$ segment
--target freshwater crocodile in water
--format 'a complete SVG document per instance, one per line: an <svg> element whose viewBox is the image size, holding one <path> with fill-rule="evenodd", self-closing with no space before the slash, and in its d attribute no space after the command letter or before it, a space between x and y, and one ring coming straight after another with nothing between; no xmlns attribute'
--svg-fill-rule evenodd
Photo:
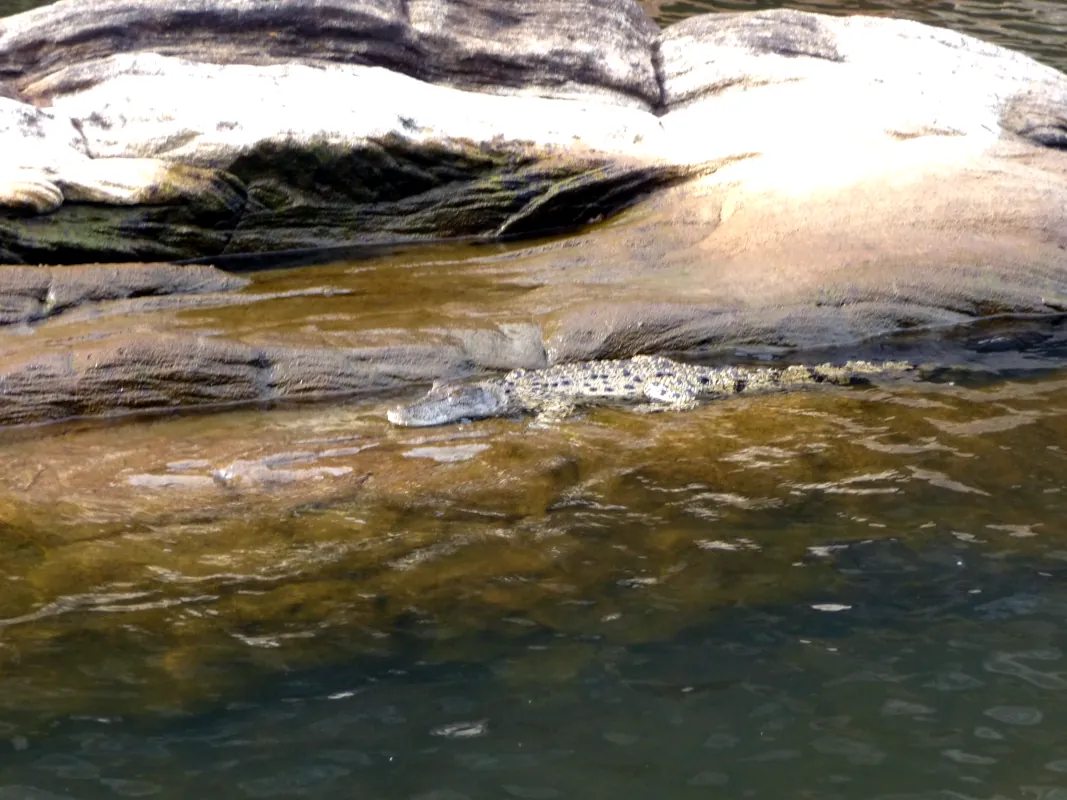
<svg viewBox="0 0 1067 800"><path fill-rule="evenodd" d="M868 383L872 377L901 375L915 368L906 362L850 362L845 365L791 366L753 368L736 366L717 367L689 365L656 356L639 356L627 359L594 361L558 365L539 370L517 369L500 378L468 383L436 384L421 400L391 409L387 414L389 421L399 426L418 427L442 425L468 420L533 413L544 419L562 419L580 406L616 404L639 404L639 410L683 410L695 407L700 401L742 393L766 392L823 384L847 386Z"/></svg>

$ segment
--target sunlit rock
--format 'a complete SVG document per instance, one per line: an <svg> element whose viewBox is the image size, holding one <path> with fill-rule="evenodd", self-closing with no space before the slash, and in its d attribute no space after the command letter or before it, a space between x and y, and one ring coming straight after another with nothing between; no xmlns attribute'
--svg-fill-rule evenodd
<svg viewBox="0 0 1067 800"><path fill-rule="evenodd" d="M6 175L0 175L0 206L18 211L25 210L37 214L49 213L59 208L63 201L63 194L59 188L40 173L26 168L19 168Z"/></svg>
<svg viewBox="0 0 1067 800"><path fill-rule="evenodd" d="M68 117L36 108L11 96L0 94L0 151L4 154L0 169L0 208L42 214L52 212L62 204L64 195L54 179L76 162L87 160L83 141Z"/></svg>
<svg viewBox="0 0 1067 800"><path fill-rule="evenodd" d="M614 102L642 105L657 103L659 92L649 49L657 29L638 4L624 0L550 1L527 7L469 0L462 2L375 0L288 0L267 4L249 0L171 0L144 4L127 0L62 1L5 20L0 33L0 70L24 92L36 96L27 87L41 77L61 73L77 75L78 66L115 53L138 51L186 55L203 62L220 64L308 62L379 65L426 81L502 92L533 93L550 96L600 95Z"/></svg>
<svg viewBox="0 0 1067 800"><path fill-rule="evenodd" d="M114 55L82 67L76 81L66 81L64 72L33 84L31 89L49 97L53 109L79 122L89 151L95 157L159 157L191 164L233 169L237 159L267 145L313 151L332 148L339 152L369 149L375 141L395 137L413 145L472 143L487 150L509 146L518 151L521 145L592 150L621 155L646 152L649 140L662 136L657 118L643 110L603 103L594 97L577 101L538 97L509 97L433 84L382 67L345 64L222 65L151 52Z"/></svg>
<svg viewBox="0 0 1067 800"><path fill-rule="evenodd" d="M443 238L492 242L552 234L556 239L486 257L479 252L447 282L420 271L423 290L397 306L399 272L362 287L342 310L327 300L334 283L274 291L269 275L240 301L273 321L273 331L220 315L160 321L164 301L128 293L86 298L111 309L56 317L46 298L12 295L5 319L48 334L5 351L0 376L9 388L2 419L13 422L219 403L251 403L403 390L413 382L569 361L671 351L770 348L765 352L844 345L905 329L955 326L993 315L1061 313L1067 306L1067 153L1067 77L1023 55L952 32L900 20L828 17L788 10L704 15L657 32L636 3L619 0L546 3L516 10L488 2L385 2L178 0L147 4L93 0L49 5L0 22L0 133L18 155L0 167L0 260L27 263L211 258L243 270L250 255L294 248L308 253L354 243L387 247ZM220 308L228 302L223 291L171 303L167 309ZM89 350L109 355L88 379L78 367ZM116 315L137 313L136 331L120 331ZM17 397L32 385L42 389L31 403ZM318 304L279 301L316 295ZM370 353L358 370L348 359Z"/></svg>
<svg viewBox="0 0 1067 800"><path fill-rule="evenodd" d="M120 205L188 203L212 198L232 214L195 222L203 228L238 227L239 234L227 243L230 253L339 243L346 235L497 236L593 220L672 180L738 160L754 162L722 179L745 185L806 185L790 173L799 165L841 189L889 155L897 173L917 170L912 158L870 151L888 144L947 139L951 146L919 158L958 164L983 153L998 139L1013 136L1042 147L1063 144L1065 78L1025 57L966 36L900 20L825 17L793 11L705 15L657 32L636 3L612 0L551 4L507 14L490 4L284 2L267 7L235 0L191 4L183 0L147 5L101 0L91 3L61 2L7 19L0 33L0 68L21 100L47 106L57 125L67 125L82 153L107 162L94 170L75 160L47 176L68 200ZM55 209L55 192L32 184L11 189L12 205L42 212ZM142 227L146 219L113 216L93 226L105 241L116 230ZM185 255L208 255L223 242L203 235L185 241ZM23 222L13 249L31 251L45 231ZM152 159L225 171L237 176L171 171ZM576 210L599 187L599 208ZM303 36L315 29L315 49L302 46ZM582 192L558 190L579 177Z"/></svg>
<svg viewBox="0 0 1067 800"><path fill-rule="evenodd" d="M0 208L44 214L54 212L66 201L121 205L158 205L175 202L196 205L212 204L239 209L244 203L243 187L232 177L216 171L155 159L116 158L104 159L90 157L84 136L69 117L53 109L43 110L11 97L0 96L0 147L5 155L5 162L0 165Z"/></svg>

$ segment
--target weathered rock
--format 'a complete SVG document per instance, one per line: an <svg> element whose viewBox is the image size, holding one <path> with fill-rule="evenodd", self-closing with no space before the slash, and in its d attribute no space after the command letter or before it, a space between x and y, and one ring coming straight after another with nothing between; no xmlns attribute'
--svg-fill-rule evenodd
<svg viewBox="0 0 1067 800"><path fill-rule="evenodd" d="M612 162L560 156L538 183L536 164L550 147L573 149L584 125L596 120L586 135L599 150L607 140L628 143L656 130L654 119L623 107L608 115L606 102L647 108L659 99L649 46L656 29L636 4L612 0L508 11L473 4L443 26L436 5L373 3L190 3L183 0L146 6L111 0L99 4L59 3L7 19L0 26L0 73L24 98L53 106L48 113L12 100L19 110L67 127L78 152L52 135L36 155L24 151L18 173L0 176L0 206L42 214L69 202L167 205L161 212L61 212L58 223L71 247L58 247L48 226L17 217L1 223L5 260L52 262L193 257L221 252L339 245L359 235L512 235L522 229L510 220L531 217L529 207L567 205L567 195L542 183L577 177L595 193L598 170L610 171L600 193L611 194L619 181L636 183ZM490 91L597 100L596 114L571 102L494 98L433 85L423 80ZM251 181L254 201L243 220L244 186L212 168L230 169ZM14 120L13 134L29 138L31 120ZM230 216L202 213L203 205L227 207ZM76 127L84 122L95 133L87 139ZM607 202L588 217L616 210ZM590 19L603 24L599 32L587 27ZM85 109L84 119L69 116L76 108ZM566 208L568 224L581 222ZM188 214L169 207L193 206Z"/></svg>
<svg viewBox="0 0 1067 800"><path fill-rule="evenodd" d="M241 0L172 1L141 6L115 0L62 3L7 19L0 30L0 76L18 86L21 97L52 106L47 113L9 100L21 109L12 130L27 139L34 113L75 139L52 136L1 182L0 203L39 213L57 209L59 201L165 204L167 212L80 221L62 208L57 218L87 240L83 258L170 258L344 244L354 237L512 236L551 228L561 219L573 225L616 212L637 194L675 180L691 166L760 156L762 166L743 180L777 181L783 160L835 164L841 152L936 138L952 139L949 160L984 153L999 139L1018 137L1039 146L1062 147L1067 77L1028 58L959 34L897 20L825 17L794 11L707 15L656 33L636 3L606 0L519 7L511 3L419 1L405 5L292 0L266 7ZM14 260L77 260L77 250L60 251L25 219L13 220L2 245ZM228 215L173 212L168 206L226 207ZM177 173L155 159L209 171ZM115 233L134 230L134 246ZM316 48L302 43L314 30Z"/></svg>
<svg viewBox="0 0 1067 800"><path fill-rule="evenodd" d="M663 123L669 138L679 146L679 157L698 152L703 158L745 150L810 159L831 159L842 147L853 152L883 141L905 142L915 138L952 137L959 153L982 151L1000 138L1023 137L1041 146L1057 146L1046 132L1062 124L1067 108L1067 76L1026 56L964 35L905 20L859 17L828 17L785 9L747 14L695 16L664 31L659 46L666 112ZM788 136L782 136L782 120L788 120Z"/></svg>
<svg viewBox="0 0 1067 800"><path fill-rule="evenodd" d="M505 326L496 332L461 333L450 342L446 336L436 343L349 348L257 346L217 337L150 331L119 333L85 341L59 341L58 346L41 347L25 341L0 357L0 426L104 415L157 412L197 406L233 406L284 401L306 401L380 395L420 382L426 383L446 373L460 378L480 367L519 363L536 368L545 364L537 326ZM185 290L208 287L214 278L210 271L196 269ZM29 313L32 309L16 308L8 313Z"/></svg>
<svg viewBox="0 0 1067 800"><path fill-rule="evenodd" d="M116 408L158 409L198 403L251 402L303 396L303 389L270 389L274 364L290 364L312 396L380 391L473 368L511 368L654 352L755 346L804 349L840 345L907 328L955 325L998 314L1051 314L1067 309L1067 77L1026 57L952 32L896 20L824 17L793 11L708 15L656 34L634 4L610 0L522 7L478 0L415 0L407 4L287 0L269 7L240 0L174 0L142 6L116 0L58 4L0 22L0 79L20 97L0 98L0 137L21 155L0 176L0 258L13 263L228 257L282 249L362 244L371 249L445 238L486 242L566 229L631 208L627 215L577 236L500 257L414 299L420 309L362 320L347 308L338 315L358 332L320 346L318 324L329 315L300 292L334 291L329 285L290 289L264 280L240 303L288 303L263 313L285 317L272 335L234 333L210 315L196 324L150 320L145 312L183 307L176 297L111 299L92 312L61 317L76 344L60 346L47 322L41 340L8 354L11 377L35 358L61 360L95 336L111 359L96 382L59 368L37 419L107 410L104 385L132 387ZM474 279L488 291L444 321L430 318ZM10 300L10 319L30 321L49 311L33 293ZM133 313L147 343L127 348L114 318ZM134 383L136 369L164 373L168 358L177 365L160 391ZM354 352L395 377L380 384L350 365ZM197 295L197 308L223 308L228 294ZM487 318L486 330L455 321L462 316ZM386 289L376 284L363 307L372 306ZM8 418L34 419L28 405Z"/></svg>
<svg viewBox="0 0 1067 800"><path fill-rule="evenodd" d="M106 60L119 75L73 95L53 98L53 115L62 109L77 118L92 159L67 159L68 167L42 170L43 189L13 183L7 205L34 205L38 211L55 209L58 189L70 200L157 204L163 208L115 212L66 210L55 218L64 230L86 231L66 238L84 242L84 253L62 251L49 242L49 222L20 218L7 223L8 250L23 259L55 263L100 258L188 258L219 253L334 246L360 238L479 236L509 236L577 224L619 210L639 195L692 173L689 168L624 157L624 152L659 134L654 117L635 110L535 98L503 98L433 86L383 69L343 66L221 66L137 53ZM369 113L365 103L321 104L323 93L340 97L382 96Z"/></svg>
<svg viewBox="0 0 1067 800"><path fill-rule="evenodd" d="M961 33L908 20L860 16L823 16L789 8L749 13L726 13L695 16L663 30L657 46L662 68L665 108L669 110L704 96L731 91L746 91L777 83L839 78L911 88L920 80L924 91L948 97L965 89L964 103L998 102L997 91L1005 86L1023 88L1034 81L1061 82L1063 74L1022 54ZM912 99L922 106L929 99L920 96Z"/></svg>
<svg viewBox="0 0 1067 800"><path fill-rule="evenodd" d="M170 203L223 206L233 208L243 206L243 188L231 177L213 170L147 158L115 158L103 160L90 157L83 134L70 119L53 111L46 111L12 98L0 97L0 149L15 156L0 166L0 208L21 208L42 214L56 210L64 200L117 205L158 205Z"/></svg>
<svg viewBox="0 0 1067 800"><path fill-rule="evenodd" d="M42 77L60 73L68 88L86 80L82 65L117 53L142 51L188 56L198 61L218 64L321 63L337 62L378 66L425 80L502 92L510 90L554 96L597 95L625 103L645 106L659 102L649 43L657 30L636 3L620 0L561 1L528 6L518 2L439 3L432 0L404 3L394 0L294 0L265 4L251 0L169 0L147 4L120 0L65 0L5 20L0 30L0 79L16 82L29 98L44 99L48 94L26 87Z"/></svg>
<svg viewBox="0 0 1067 800"><path fill-rule="evenodd" d="M904 329L948 327L995 315L1063 313L1067 303L1067 159L1060 151L1004 141L991 155L951 161L952 142L934 140L842 157L837 166L779 161L774 177L737 174L772 166L744 161L700 182L668 191L624 242L595 231L579 238L573 255L555 252L530 277L546 284L529 303L560 308L545 325L550 362L629 356L634 353L761 345L803 349L843 345ZM625 271L612 265L624 253L636 254ZM658 220L688 216L685 229ZM866 164L850 162L875 154Z"/></svg>
<svg viewBox="0 0 1067 800"><path fill-rule="evenodd" d="M79 161L86 160L84 141L68 118L38 109L15 98L12 93L0 94L0 150L6 154L0 169L0 209L7 208L39 214L49 213L59 207L63 200L62 192L54 182L53 177Z"/></svg>
<svg viewBox="0 0 1067 800"><path fill-rule="evenodd" d="M197 294L232 291L247 286L248 280L208 267L165 264L99 264L77 267L6 267L0 270L0 325L35 322L69 310L82 304L136 297Z"/></svg>
<svg viewBox="0 0 1067 800"><path fill-rule="evenodd" d="M526 94L580 98L596 96L606 101L645 108L659 106L660 90L653 64L652 44L659 31L637 3L616 0L574 3L569 0L551 0L530 4L515 0L411 0L405 5L421 49L427 54L426 65L419 78L449 85L474 87L493 92L515 88Z"/></svg>

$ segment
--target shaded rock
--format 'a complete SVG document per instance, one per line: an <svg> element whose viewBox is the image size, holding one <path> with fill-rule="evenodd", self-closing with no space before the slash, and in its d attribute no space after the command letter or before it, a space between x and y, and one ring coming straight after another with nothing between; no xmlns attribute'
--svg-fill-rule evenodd
<svg viewBox="0 0 1067 800"><path fill-rule="evenodd" d="M1007 103L1002 112L1001 121L1002 127L1024 139L1040 146L1067 150L1067 79L1052 89L1048 87L1034 88L1017 94Z"/></svg>
<svg viewBox="0 0 1067 800"><path fill-rule="evenodd" d="M411 70L419 59L399 0L319 0L262 4L254 0L207 3L191 0L147 4L125 0L106 0L98 3L58 2L5 19L0 28L0 78L23 85L38 78L117 53L145 50L167 54L196 52L201 60L217 63L274 63L296 59L307 53L309 39L314 39L319 60L379 64L403 71ZM73 72L70 80L76 83L85 79Z"/></svg>
<svg viewBox="0 0 1067 800"><path fill-rule="evenodd" d="M0 426L94 416L165 411L184 407L241 405L384 394L415 383L428 383L444 374L455 376L469 375L479 364L461 345L447 343L351 348L260 347L213 337L149 332L138 335L120 334L55 347L35 348L32 342L0 356ZM538 333L534 326L522 332L528 339ZM531 345L515 344L519 352L531 352Z"/></svg>
<svg viewBox="0 0 1067 800"><path fill-rule="evenodd" d="M33 322L87 303L137 297L234 291L246 285L247 280L205 266L178 266L170 264L105 264L76 267L7 267L0 270L0 325Z"/></svg>
<svg viewBox="0 0 1067 800"><path fill-rule="evenodd" d="M663 77L664 105L669 109L701 97L731 89L746 89L774 82L794 81L799 77L833 73L833 65L844 61L831 18L790 10L772 12L711 14L696 16L665 29L660 35L657 49Z"/></svg>
<svg viewBox="0 0 1067 800"><path fill-rule="evenodd" d="M336 246L356 241L387 245L392 241L458 237L513 238L566 230L619 211L657 189L713 169L714 165L694 167L646 164L579 153L554 157L520 149L472 148L465 142L419 146L391 137L381 140L369 140L349 149L325 147L310 153L265 146L239 158L232 167L261 206L244 212L226 247L228 252L244 253L282 249ZM301 169L306 178L294 174Z"/></svg>
<svg viewBox="0 0 1067 800"><path fill-rule="evenodd" d="M77 264L91 262L180 260L195 255L211 255L223 252L232 236L232 228L239 218L239 209L219 205L220 197L209 195L200 199L205 203L189 202L151 206L92 203L64 205L57 213L30 217L0 213L0 250L10 254L4 260L10 264ZM238 202L239 198L232 195L228 199Z"/></svg>
<svg viewBox="0 0 1067 800"><path fill-rule="evenodd" d="M512 369L517 367L539 369L548 365L543 345L540 326L532 323L504 323L493 329L456 330L447 332L458 340L473 360L481 366L491 369Z"/></svg>

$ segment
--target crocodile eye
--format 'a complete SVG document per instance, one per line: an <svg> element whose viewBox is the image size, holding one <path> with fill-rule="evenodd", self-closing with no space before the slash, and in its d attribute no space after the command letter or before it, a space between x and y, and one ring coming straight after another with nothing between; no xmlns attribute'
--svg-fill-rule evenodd
<svg viewBox="0 0 1067 800"><path fill-rule="evenodd" d="M709 378L705 376L700 376L699 381L700 383L705 385L709 383Z"/></svg>

